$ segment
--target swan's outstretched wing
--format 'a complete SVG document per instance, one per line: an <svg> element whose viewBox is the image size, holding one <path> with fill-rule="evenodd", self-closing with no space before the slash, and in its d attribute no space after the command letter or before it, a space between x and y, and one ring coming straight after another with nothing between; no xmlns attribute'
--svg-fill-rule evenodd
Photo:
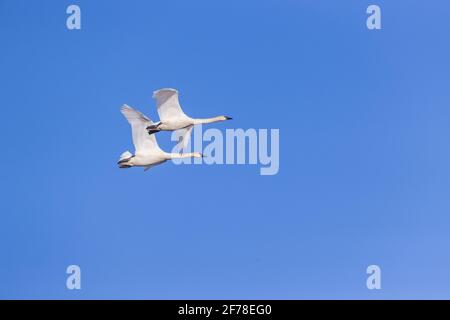
<svg viewBox="0 0 450 320"><path fill-rule="evenodd" d="M146 127L154 123L150 119L138 111L135 110L128 105L124 105L121 109L122 114L123 114L130 124L132 128L132 133L133 143L136 150L136 154L150 153L156 150L161 150L160 149L157 143L155 135L149 135L146 129Z"/></svg>
<svg viewBox="0 0 450 320"><path fill-rule="evenodd" d="M179 140L177 144L177 149L181 151L180 152L184 151L188 144L191 136L192 128L193 130L193 125L192 125L180 130L184 130L179 134Z"/></svg>
<svg viewBox="0 0 450 320"><path fill-rule="evenodd" d="M184 120L188 119L187 115L183 111L179 103L178 91L174 89L166 88L168 89L162 89L158 90L153 93L153 98L156 99L157 105L157 111L161 121L164 122L176 120Z"/></svg>

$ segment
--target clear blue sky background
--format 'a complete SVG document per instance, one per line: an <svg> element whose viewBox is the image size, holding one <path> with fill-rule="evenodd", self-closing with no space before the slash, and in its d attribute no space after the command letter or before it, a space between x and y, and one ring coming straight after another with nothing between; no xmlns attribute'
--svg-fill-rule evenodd
<svg viewBox="0 0 450 320"><path fill-rule="evenodd" d="M183 298L287 298L450 298L450 121L449 58L450 4L447 0L423 1L290 0L278 1L46 1L0 0L0 98L2 110L1 141L0 298ZM125 102L157 119L151 91L165 86L179 89L184 109L193 116L231 115L234 121L213 125L217 128L280 128L280 173L275 176L260 176L258 166L176 166L170 162L144 173L141 169L118 170L116 162L121 152L132 149L130 127L118 110ZM72 263L82 266L82 291L67 291L65 268ZM369 31L366 27L366 7L374 2L382 7L382 31ZM77 3L82 9L82 31L66 30L66 7ZM366 266L377 263L382 269L382 291L366 289ZM171 146L168 133L157 136L166 150Z"/></svg>

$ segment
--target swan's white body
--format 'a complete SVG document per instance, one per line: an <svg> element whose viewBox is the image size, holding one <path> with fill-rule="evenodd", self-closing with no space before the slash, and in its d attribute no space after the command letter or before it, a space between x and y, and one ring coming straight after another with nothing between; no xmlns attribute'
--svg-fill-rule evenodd
<svg viewBox="0 0 450 320"><path fill-rule="evenodd" d="M181 155L174 153L168 153L161 150L157 143L155 135L149 135L146 129L149 126L153 125L153 122L147 117L141 113L126 105L121 108L121 111L130 124L132 129L132 133L133 143L135 147L135 155L133 155L128 151L123 153L120 158L118 163L120 168L127 168L135 166L145 167L145 170L171 159L177 158L202 157L201 153L189 153Z"/></svg>
<svg viewBox="0 0 450 320"><path fill-rule="evenodd" d="M159 131L173 131L183 129L187 131L180 137L179 145L181 150L187 146L193 126L199 124L204 124L229 120L232 118L225 116L221 116L203 119L195 119L188 116L183 112L179 102L179 95L177 90L168 88L158 90L153 93L153 98L156 99L157 105L157 111L160 118L160 121L147 127L148 133L152 134Z"/></svg>

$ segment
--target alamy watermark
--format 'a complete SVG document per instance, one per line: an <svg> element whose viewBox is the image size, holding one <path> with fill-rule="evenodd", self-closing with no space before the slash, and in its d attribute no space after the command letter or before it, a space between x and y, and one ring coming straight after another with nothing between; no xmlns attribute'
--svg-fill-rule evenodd
<svg viewBox="0 0 450 320"><path fill-rule="evenodd" d="M369 13L370 15L366 21L366 25L369 30L380 30L381 28L381 8L377 5L369 5L366 11L368 15Z"/></svg>
<svg viewBox="0 0 450 320"><path fill-rule="evenodd" d="M245 164L260 165L260 175L274 175L278 173L280 163L279 152L280 148L279 143L279 129L225 129L225 136L222 131L214 128L210 128L204 131L202 125L196 125L193 130L191 139L183 152L199 151L203 154L204 158L190 158L172 159L173 163L178 164L210 164L222 165ZM171 141L178 141L185 131L180 130L172 132ZM172 152L176 153L181 151L178 146L175 146ZM208 143L204 146L204 142Z"/></svg>
<svg viewBox="0 0 450 320"><path fill-rule="evenodd" d="M69 265L66 270L66 273L70 275L66 278L66 288L70 290L75 290L73 289L80 290L81 288L81 268L77 265Z"/></svg>
<svg viewBox="0 0 450 320"><path fill-rule="evenodd" d="M369 276L366 281L366 285L369 290L377 289L381 289L381 268L377 265L371 265L367 267L366 271Z"/></svg>
<svg viewBox="0 0 450 320"><path fill-rule="evenodd" d="M81 10L79 6L77 5L69 5L66 10L66 13L71 15L67 17L66 21L66 25L67 29L72 30L77 30L81 29Z"/></svg>
<svg viewBox="0 0 450 320"><path fill-rule="evenodd" d="M66 18L66 25L69 30L81 30L81 10L79 6L74 4L67 6L66 13L70 15ZM369 30L381 30L381 10L380 6L372 4L367 7L366 12L369 16L366 21L366 25Z"/></svg>

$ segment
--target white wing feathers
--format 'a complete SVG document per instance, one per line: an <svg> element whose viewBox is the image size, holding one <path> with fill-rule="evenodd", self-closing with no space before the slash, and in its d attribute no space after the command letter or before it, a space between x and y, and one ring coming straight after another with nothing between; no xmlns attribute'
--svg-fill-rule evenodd
<svg viewBox="0 0 450 320"><path fill-rule="evenodd" d="M186 128L182 129L181 130L180 128L181 132L177 132L178 136L179 134L179 139L177 145L177 149L181 152L185 150L189 142L191 134L193 127L193 125L191 125Z"/></svg>
<svg viewBox="0 0 450 320"><path fill-rule="evenodd" d="M151 153L157 150L160 150L156 140L155 135L149 135L146 129L146 127L154 123L150 119L138 111L135 110L128 105L124 105L121 109L122 114L123 114L130 124L132 128L132 137L134 146L136 150L135 154L142 154Z"/></svg>
<svg viewBox="0 0 450 320"><path fill-rule="evenodd" d="M157 105L157 111L161 121L163 122L167 122L180 120L184 120L189 118L183 111L179 103L178 91L174 89L161 89L153 92L153 98L156 99Z"/></svg>

